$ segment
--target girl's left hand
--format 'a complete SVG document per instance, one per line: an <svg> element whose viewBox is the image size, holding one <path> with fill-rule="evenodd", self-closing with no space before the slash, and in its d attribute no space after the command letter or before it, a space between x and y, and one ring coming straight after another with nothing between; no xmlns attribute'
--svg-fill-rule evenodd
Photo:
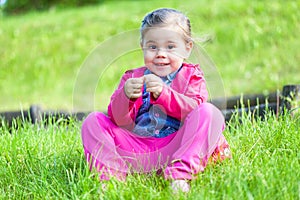
<svg viewBox="0 0 300 200"><path fill-rule="evenodd" d="M162 92L164 83L163 82L161 78L153 74L149 74L144 76L144 81L146 85L146 91L152 93L153 97L156 99L158 98L161 93Z"/></svg>

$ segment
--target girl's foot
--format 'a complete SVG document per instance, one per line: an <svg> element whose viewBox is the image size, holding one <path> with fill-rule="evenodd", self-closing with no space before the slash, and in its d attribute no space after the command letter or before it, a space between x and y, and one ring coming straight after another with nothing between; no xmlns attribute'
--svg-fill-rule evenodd
<svg viewBox="0 0 300 200"><path fill-rule="evenodd" d="M190 188L190 186L188 182L184 180L175 180L171 183L171 187L174 192L177 193L181 191L181 192L185 192L185 193L189 192Z"/></svg>

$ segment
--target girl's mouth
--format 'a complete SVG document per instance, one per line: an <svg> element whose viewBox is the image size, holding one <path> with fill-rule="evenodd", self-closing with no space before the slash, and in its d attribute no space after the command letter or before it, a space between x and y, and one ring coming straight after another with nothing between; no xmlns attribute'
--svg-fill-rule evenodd
<svg viewBox="0 0 300 200"><path fill-rule="evenodd" d="M161 66L170 65L168 64L170 63L158 63L154 65Z"/></svg>

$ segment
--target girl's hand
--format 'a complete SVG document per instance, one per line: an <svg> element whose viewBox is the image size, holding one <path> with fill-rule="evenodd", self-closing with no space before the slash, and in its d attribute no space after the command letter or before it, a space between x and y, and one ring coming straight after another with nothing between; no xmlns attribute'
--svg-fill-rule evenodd
<svg viewBox="0 0 300 200"><path fill-rule="evenodd" d="M141 78L130 78L125 82L124 89L126 95L129 99L133 98L137 98L141 96L142 96L142 88L144 81L144 77L139 77Z"/></svg>
<svg viewBox="0 0 300 200"><path fill-rule="evenodd" d="M153 97L156 99L158 98L161 93L162 92L164 83L163 82L161 78L153 74L149 74L144 76L144 81L146 85L146 91L152 93Z"/></svg>

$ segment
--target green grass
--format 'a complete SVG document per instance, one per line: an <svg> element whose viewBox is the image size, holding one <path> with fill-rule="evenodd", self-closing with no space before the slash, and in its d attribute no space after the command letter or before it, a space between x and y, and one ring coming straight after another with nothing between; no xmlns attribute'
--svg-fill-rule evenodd
<svg viewBox="0 0 300 200"><path fill-rule="evenodd" d="M46 12L33 12L19 16L1 16L0 25L0 89L2 98L0 100L0 110L27 108L30 104L40 104L43 108L58 109L72 109L73 93L78 71L91 51L105 40L119 33L130 30L139 28L141 20L147 12L159 7L174 7L186 13L192 21L193 31L196 38L204 34L210 34L213 38L212 42L205 45L207 53L215 63L223 81L225 93L227 96L251 93L266 93L281 90L285 84L299 84L299 56L298 49L300 42L298 35L300 28L299 17L300 1L246 1L228 0L220 1L216 0L207 2L189 0L184 2L176 1L120 1L107 1L99 5L79 8L54 8ZM125 57L123 61L116 64L113 77L103 80L104 86L95 90L96 109L105 110L110 96L124 69L140 66L143 62L141 56L135 57ZM120 44L112 44L113 48L117 50ZM102 68L106 66L98 66Z"/></svg>
<svg viewBox="0 0 300 200"><path fill-rule="evenodd" d="M272 199L300 199L300 155L298 150L300 141L299 124L300 120L299 116L281 115L277 118L271 114L264 120L254 120L245 112L240 124L235 116L224 132L231 146L233 158L222 163L214 164L209 164L203 173L199 174L198 178L191 183L192 190L187 195L179 193L177 197L172 194L169 188L169 183L160 176L154 175L129 175L126 182L120 182L113 180L107 182L108 188L104 193L102 189L102 183L98 181L94 172L90 172L84 160L80 134L80 122L72 121L68 124L62 120L58 123L50 120L47 126L25 123L9 131L8 127L2 125L0 139L0 199L137 199Z"/></svg>
<svg viewBox="0 0 300 200"><path fill-rule="evenodd" d="M145 13L159 7L172 7L182 10L191 18L193 30L196 36L207 33L213 35L213 40L204 46L208 54L215 63L223 81L226 96L251 93L265 93L276 90L287 84L299 84L299 45L298 33L300 29L300 1L245 1L229 0L197 1L189 0L184 2L178 1L108 1L100 5L80 8L54 9L42 13L32 12L19 16L0 16L0 110L25 109L36 102L46 109L72 109L74 87L78 73L87 56L99 44L116 34L138 28ZM271 114L264 120L253 120L245 112L240 124L235 118L228 125L224 133L231 147L233 158L221 164L209 165L192 184L192 191L187 195L174 196L168 188L170 183L155 175L130 175L125 183L113 180L108 183L108 191L104 193L101 189L103 184L96 179L94 173L89 171L84 160L80 134L81 122L73 121L68 125L63 119L59 123L49 120L48 126L17 122L18 128L10 129L2 123L0 127L0 199L158 199L300 199L300 191L299 116L282 115L277 118ZM105 110L111 94L124 70L142 64L142 57L137 52L114 59L110 67L106 69L95 90L96 109ZM120 47L115 43L115 50ZM95 102L85 102L90 105Z"/></svg>

